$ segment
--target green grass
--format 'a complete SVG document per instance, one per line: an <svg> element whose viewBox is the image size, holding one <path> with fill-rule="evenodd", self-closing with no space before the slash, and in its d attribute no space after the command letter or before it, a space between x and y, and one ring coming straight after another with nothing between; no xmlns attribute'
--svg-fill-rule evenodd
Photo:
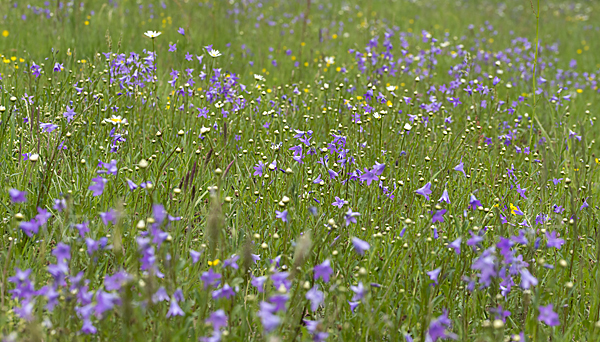
<svg viewBox="0 0 600 342"><path fill-rule="evenodd" d="M2 220L0 227L0 335L8 340L159 341L193 340L218 333L206 321L210 314L222 309L229 323L220 329L222 341L307 341L327 332L327 341L402 341L407 336L423 342L445 310L460 341L513 341L521 331L527 341L597 341L600 335L598 200L598 129L595 99L598 95L598 4L591 2L540 1L537 69L537 83L531 77L535 55L537 3L514 2L393 1L349 3L338 1L264 1L261 6L247 1L172 1L165 6L145 3L89 1L82 7L34 2L30 6L48 9L53 15L37 14L25 4L2 3L0 25L0 106L0 153ZM513 263L512 289L503 295L500 285L506 275L479 282L477 265L492 248L496 273L507 264L501 252L502 238L518 238L521 228L528 242L512 245L513 256L529 264ZM52 311L45 307L49 299L28 289L15 293L17 269L30 269L34 289L55 288L59 300ZM264 304L277 295L289 297L272 332L265 328ZM167 317L170 302L151 300L161 286L172 300L180 288L182 316ZM38 215L38 207L50 211L49 221L30 237L20 227ZM553 327L539 321L540 307L552 304L561 325ZM377 162L386 167L371 184L359 180L356 171L374 170ZM314 267L329 259L333 272L329 281L314 278ZM136 67L119 61L138 53L140 64L154 50L158 59ZM104 313L99 311L99 290L118 298ZM316 287L324 294L323 303L313 311L307 293ZM178 220L151 227L158 219L156 203ZM202 277L210 269L222 275L219 287L208 286ZM547 248L547 233L556 232L565 241L561 248ZM70 247L70 261L58 260L51 252L64 244ZM106 277L124 270L129 277L113 289ZM215 300L211 295L227 283L236 295ZM67 267L64 284L47 270L57 264ZM26 203L11 202L9 188L27 192ZM289 271L288 286L274 286L273 274ZM99 176L107 180L102 194L95 197L90 189ZM523 269L535 277L538 283L526 289L521 287ZM395 32L391 38L393 65L385 55L385 32ZM363 256L352 245L355 236L371 244ZM269 276L263 293L251 284L253 277ZM503 323L490 309L501 306L512 313ZM464 89L475 80L490 91L470 93ZM118 218L106 225L99 214L112 209ZM145 268L149 252L163 278ZM90 244L103 238L109 247L90 253ZM453 94L442 94L440 86L459 81ZM89 230L82 239L75 225L89 220ZM430 200L414 192L430 182ZM118 164L115 174L100 172L113 159ZM312 139L304 144L295 136L310 129ZM432 213L445 209L444 222L432 222ZM83 317L88 317L97 331L87 335ZM222 266L235 253L239 268ZM143 36L149 29L163 32L155 40ZM364 298L354 299L357 285L366 287ZM77 113L71 121L62 116L68 106ZM208 55L207 44L223 54L215 59ZM336 196L348 201L341 209L332 205ZM450 246L458 238L462 239L460 255ZM302 164L290 148L302 146ZM128 120L117 125L107 121L113 115ZM311 332L303 320L321 321ZM472 247L466 242L478 235L483 241ZM81 271L88 288L74 282ZM441 268L437 283L427 272ZM128 83L137 67L140 83ZM348 208L357 213L356 222L348 221ZM447 189L451 203L437 201ZM31 65L39 65L43 73L36 78ZM180 71L174 88L170 83L174 70ZM57 125L52 132L45 132L42 123ZM259 162L265 163L262 175L254 173ZM533 104L533 85L542 90ZM64 199L65 210L57 210L56 200ZM26 304L34 305L29 315L21 313ZM195 264L190 251L203 252ZM535 222L540 214L548 215L548 222ZM472 194L482 205L470 207ZM192 85L185 69L194 69ZM361 302L353 312L348 301ZM56 62L63 65L62 71L52 71ZM453 170L462 161L465 173ZM197 108L209 109L202 118ZM287 222L277 216L286 210ZM139 186L131 191L126 180ZM378 42L369 52L369 41ZM461 98L455 107L450 98Z"/></svg>

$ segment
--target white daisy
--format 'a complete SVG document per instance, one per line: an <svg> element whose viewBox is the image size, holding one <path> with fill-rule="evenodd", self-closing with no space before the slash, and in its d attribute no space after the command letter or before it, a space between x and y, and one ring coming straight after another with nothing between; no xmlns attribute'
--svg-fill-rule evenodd
<svg viewBox="0 0 600 342"><path fill-rule="evenodd" d="M258 74L254 74L254 79L258 81L264 82L265 80L265 78L261 75Z"/></svg>
<svg viewBox="0 0 600 342"><path fill-rule="evenodd" d="M214 58L218 57L222 55L218 50L217 50L212 49L208 52L210 56Z"/></svg>
<svg viewBox="0 0 600 342"><path fill-rule="evenodd" d="M325 57L325 59L324 59L327 64L333 65L335 62L335 57L333 56L327 56L329 57Z"/></svg>
<svg viewBox="0 0 600 342"><path fill-rule="evenodd" d="M146 36L153 39L161 35L161 32L157 31L147 31L143 34Z"/></svg>
<svg viewBox="0 0 600 342"><path fill-rule="evenodd" d="M118 125L127 123L127 120L122 118L123 117L119 116L112 115L111 118L107 118L103 120L108 123L112 123L114 125Z"/></svg>

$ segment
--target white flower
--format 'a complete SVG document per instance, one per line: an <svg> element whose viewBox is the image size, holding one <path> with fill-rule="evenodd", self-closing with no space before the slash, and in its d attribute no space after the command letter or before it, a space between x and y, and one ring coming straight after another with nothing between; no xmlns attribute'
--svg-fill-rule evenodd
<svg viewBox="0 0 600 342"><path fill-rule="evenodd" d="M218 50L217 50L212 49L208 52L210 56L214 58L218 57L222 55Z"/></svg>
<svg viewBox="0 0 600 342"><path fill-rule="evenodd" d="M161 32L157 31L147 31L143 34L146 36L153 39L161 35Z"/></svg>
<svg viewBox="0 0 600 342"><path fill-rule="evenodd" d="M265 80L265 79L262 75L256 74L254 74L254 78L256 81L260 81L264 82Z"/></svg>
<svg viewBox="0 0 600 342"><path fill-rule="evenodd" d="M329 57L325 57L325 59L324 59L327 64L333 65L335 62L335 57L333 56L327 56Z"/></svg>
<svg viewBox="0 0 600 342"><path fill-rule="evenodd" d="M392 86L387 86L386 89L391 92L392 90L393 92L396 88L396 86L390 85Z"/></svg>
<svg viewBox="0 0 600 342"><path fill-rule="evenodd" d="M202 135L210 131L210 128L202 126L200 130L200 132Z"/></svg>
<svg viewBox="0 0 600 342"><path fill-rule="evenodd" d="M127 120L122 118L123 117L119 116L112 115L111 118L107 118L103 120L108 123L112 123L114 125L118 125L127 123Z"/></svg>

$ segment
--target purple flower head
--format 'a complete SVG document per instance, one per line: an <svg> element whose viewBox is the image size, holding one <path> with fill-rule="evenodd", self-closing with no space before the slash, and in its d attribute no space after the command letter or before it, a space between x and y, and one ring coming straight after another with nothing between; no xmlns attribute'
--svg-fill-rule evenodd
<svg viewBox="0 0 600 342"><path fill-rule="evenodd" d="M496 308L492 308L491 307L490 312L493 313L496 319L500 319L504 322L505 322L507 317L511 316L511 312L507 310L504 310L502 306L500 305Z"/></svg>
<svg viewBox="0 0 600 342"><path fill-rule="evenodd" d="M97 196L102 195L103 191L104 191L105 185L108 181L108 180L99 176L92 179L94 183L87 188L92 192L94 197Z"/></svg>
<svg viewBox="0 0 600 342"><path fill-rule="evenodd" d="M164 287L160 287L152 296L152 302L156 304L157 303L163 301L169 301L170 299L165 288Z"/></svg>
<svg viewBox="0 0 600 342"><path fill-rule="evenodd" d="M104 279L104 286L107 291L121 290L122 286L124 285L132 279L132 278L127 272L123 271L119 271L114 274L115 275L110 276L106 275Z"/></svg>
<svg viewBox="0 0 600 342"><path fill-rule="evenodd" d="M67 207L67 203L65 199L63 198L61 199L55 199L54 202L53 209L58 210L56 211L60 212L64 211Z"/></svg>
<svg viewBox="0 0 600 342"><path fill-rule="evenodd" d="M222 276L221 274L217 273L214 272L212 268L209 268L209 270L205 272L203 272L200 278L203 282L204 283L204 287L206 290L209 286L216 287L220 284L220 280Z"/></svg>
<svg viewBox="0 0 600 342"><path fill-rule="evenodd" d="M474 210L483 205L481 203L472 193L470 196L469 203L469 207Z"/></svg>
<svg viewBox="0 0 600 342"><path fill-rule="evenodd" d="M261 259L260 255L256 254L251 254L251 257L255 264L259 261L261 260Z"/></svg>
<svg viewBox="0 0 600 342"><path fill-rule="evenodd" d="M374 166L373 165L373 170L376 174L378 176L382 175L383 171L384 171L386 166L385 164L376 162Z"/></svg>
<svg viewBox="0 0 600 342"><path fill-rule="evenodd" d="M589 207L589 204L587 202L587 198L585 198L582 205L581 204L580 210L582 210Z"/></svg>
<svg viewBox="0 0 600 342"><path fill-rule="evenodd" d="M379 178L376 173L374 169L370 170L369 171L367 167L366 169L365 167L364 172L359 178L360 181L365 182L366 180L368 186L370 185L372 181L376 181L380 179Z"/></svg>
<svg viewBox="0 0 600 342"><path fill-rule="evenodd" d="M350 286L350 288L354 293L354 297L353 295L352 301L360 301L364 299L366 295L366 290L363 285L362 282L360 282L356 285L358 286Z"/></svg>
<svg viewBox="0 0 600 342"><path fill-rule="evenodd" d="M464 164L461 159L461 161L458 165L454 167L454 170L457 171L462 172L466 177L466 174L464 170Z"/></svg>
<svg viewBox="0 0 600 342"><path fill-rule="evenodd" d="M352 312L353 314L356 308L360 303L360 301L348 301L349 306L350 304L350 308Z"/></svg>
<svg viewBox="0 0 600 342"><path fill-rule="evenodd" d="M323 263L315 266L313 270L314 270L314 279L317 280L321 277L325 283L329 282L330 277L333 272L333 271L330 265L330 260L326 259Z"/></svg>
<svg viewBox="0 0 600 342"><path fill-rule="evenodd" d="M205 323L210 323L213 327L214 330L220 330L220 328L225 327L227 326L228 318L225 313L224 310L220 309L210 314L209 318L206 319Z"/></svg>
<svg viewBox="0 0 600 342"><path fill-rule="evenodd" d="M35 304L35 299L31 299L25 300L20 307L16 307L14 308L14 312L21 318L26 320L29 321L33 320L33 312Z"/></svg>
<svg viewBox="0 0 600 342"><path fill-rule="evenodd" d="M181 26L177 31L179 34L184 35L185 35L185 31Z"/></svg>
<svg viewBox="0 0 600 342"><path fill-rule="evenodd" d="M545 234L547 239L547 247L551 247L555 248L560 249L565 242L565 240L560 238L557 238L557 234L555 231L550 233L546 232Z"/></svg>
<svg viewBox="0 0 600 342"><path fill-rule="evenodd" d="M520 270L521 276L521 284L520 286L524 289L529 289L530 287L535 286L538 284L538 280L531 274L527 268L523 268Z"/></svg>
<svg viewBox="0 0 600 342"><path fill-rule="evenodd" d="M70 246L65 244L61 242L60 241L52 251L52 255L56 257L58 263L68 262L71 258L70 250Z"/></svg>
<svg viewBox="0 0 600 342"><path fill-rule="evenodd" d="M438 283L438 278L442 268L440 267L438 268L428 272L427 273L430 278L434 283L434 285L437 285Z"/></svg>
<svg viewBox="0 0 600 342"><path fill-rule="evenodd" d="M233 254L230 258L226 259L223 263L223 268L230 267L237 270L239 267L237 264L237 262L240 258L240 256Z"/></svg>
<svg viewBox="0 0 600 342"><path fill-rule="evenodd" d="M344 200L337 196L335 198L335 202L332 203L332 205L338 207L338 208L342 208L345 204L348 204L348 201Z"/></svg>
<svg viewBox="0 0 600 342"><path fill-rule="evenodd" d="M190 256L192 260L193 265L194 264L198 262L201 256L202 252L198 252L194 250L190 250Z"/></svg>
<svg viewBox="0 0 600 342"><path fill-rule="evenodd" d="M42 130L42 132L50 133L57 129L58 127L59 126L51 123L40 123L40 127Z"/></svg>
<svg viewBox="0 0 600 342"><path fill-rule="evenodd" d="M213 291L212 294L212 298L216 300L217 299L224 298L228 299L234 296L235 294L234 290L226 283L225 283L222 288Z"/></svg>
<svg viewBox="0 0 600 342"><path fill-rule="evenodd" d="M276 329L281 323L281 318L274 314L275 310L275 305L270 303L264 302L264 301L259 304L260 308L257 315L261 318L261 322L263 326L266 333L268 333Z"/></svg>
<svg viewBox="0 0 600 342"><path fill-rule="evenodd" d="M105 163L99 160L98 166L99 168L103 168L105 170L98 170L97 173L100 174L108 174L117 175L118 172L117 161L113 159L110 163Z"/></svg>
<svg viewBox="0 0 600 342"><path fill-rule="evenodd" d="M262 276L260 277L253 277L251 281L251 284L255 287L256 287L258 292L261 293L265 292L264 291L264 286L269 277L265 276Z"/></svg>
<svg viewBox="0 0 600 342"><path fill-rule="evenodd" d="M287 294L278 294L280 295L276 295L269 297L269 301L275 305L275 308L274 313L277 312L285 312L286 310L286 306L287 302L289 299L289 295Z"/></svg>
<svg viewBox="0 0 600 342"><path fill-rule="evenodd" d="M324 294L323 292L319 290L317 284L306 293L305 297L310 301L311 305L311 309L313 312L317 310L319 306L323 303L324 299Z"/></svg>
<svg viewBox="0 0 600 342"><path fill-rule="evenodd" d="M448 317L448 313L447 310L444 310L443 314L437 318L431 321L427 334L426 341L430 341L434 342L440 339L457 339L457 335L447 331L451 325L451 321Z"/></svg>
<svg viewBox="0 0 600 342"><path fill-rule="evenodd" d="M546 306L540 306L539 309L539 313L538 320L548 325L549 326L556 326L560 325L559 317L558 314L553 311L553 304L550 304Z"/></svg>
<svg viewBox="0 0 600 342"><path fill-rule="evenodd" d="M112 222L114 226L115 224L116 226L118 217L116 210L115 212L114 209L111 208L109 211L105 212L100 212L100 214L99 214L105 226L108 225L109 222Z"/></svg>
<svg viewBox="0 0 600 342"><path fill-rule="evenodd" d="M177 300L173 295L171 298L170 305L169 309L166 315L167 318L171 317L180 316L184 316L185 314L178 304Z"/></svg>
<svg viewBox="0 0 600 342"><path fill-rule="evenodd" d="M26 197L27 193L25 192L20 191L16 189L11 188L10 190L9 188L9 193L12 203L24 203L27 201Z"/></svg>
<svg viewBox="0 0 600 342"><path fill-rule="evenodd" d="M84 334L95 334L97 333L97 329L93 324L90 318L84 318L83 320L83 324L81 329L80 332Z"/></svg>
<svg viewBox="0 0 600 342"><path fill-rule="evenodd" d="M75 224L74 227L78 230L80 237L82 237L83 238L88 231L89 233L89 222L87 221L85 221L79 224Z"/></svg>
<svg viewBox="0 0 600 342"><path fill-rule="evenodd" d="M291 287L291 281L286 278L290 275L289 274L288 272L278 272L271 275L271 279L273 282L273 286L277 289L279 289L283 287L284 289L289 290Z"/></svg>
<svg viewBox="0 0 600 342"><path fill-rule="evenodd" d="M367 242L355 237L352 238L352 243L357 254L358 253L360 255L364 255L365 251L369 250L370 246L371 245Z"/></svg>
<svg viewBox="0 0 600 342"><path fill-rule="evenodd" d="M448 245L449 248L451 248L455 250L456 254L460 254L461 252L461 243L462 239L463 238L459 237Z"/></svg>
<svg viewBox="0 0 600 342"><path fill-rule="evenodd" d="M33 234L37 234L41 225L39 223L36 219L33 219L29 221L21 221L19 224L19 228L28 236L32 238Z"/></svg>
<svg viewBox="0 0 600 342"><path fill-rule="evenodd" d="M431 184L429 181L426 185L421 188L416 190L415 193L416 193L423 196L428 200L429 200L429 195L432 193L431 188Z"/></svg>
<svg viewBox="0 0 600 342"><path fill-rule="evenodd" d="M96 317L101 318L104 312L112 310L115 306L120 303L120 299L118 295L114 293L106 292L99 289L96 293L96 305L94 306L94 310Z"/></svg>
<svg viewBox="0 0 600 342"><path fill-rule="evenodd" d="M63 114L63 118L64 116L67 120L67 122L69 122L73 120L76 114L73 108L72 108L67 105L66 110Z"/></svg>
<svg viewBox="0 0 600 342"><path fill-rule="evenodd" d="M134 182L129 179L125 180L127 181L128 186L131 191L135 190L135 189L139 186L134 183Z"/></svg>
<svg viewBox="0 0 600 342"><path fill-rule="evenodd" d="M152 207L153 218L155 219L157 227L158 226L160 226L164 221L167 217L167 213L162 204L153 204Z"/></svg>
<svg viewBox="0 0 600 342"><path fill-rule="evenodd" d="M357 221L356 217L361 215L360 214L359 212L353 212L351 208L349 208L345 215L346 226L349 226L351 222L352 223L356 223Z"/></svg>
<svg viewBox="0 0 600 342"><path fill-rule="evenodd" d="M289 211L285 210L281 212L276 210L276 218L281 219L282 221L287 223L288 221L288 212Z"/></svg>
<svg viewBox="0 0 600 342"><path fill-rule="evenodd" d="M12 298L15 299L28 299L32 298L35 294L34 286L33 282L29 278L32 271L31 269L27 269L23 271L19 268L15 268L15 276L9 277L8 281L15 284L15 288L8 291L13 295Z"/></svg>
<svg viewBox="0 0 600 342"><path fill-rule="evenodd" d="M447 189L444 189L443 193L439 200L437 201L439 202L443 201L449 204L450 204L449 194L448 193Z"/></svg>
<svg viewBox="0 0 600 342"><path fill-rule="evenodd" d="M472 269L480 271L477 275L479 278L479 282L485 287L490 287L493 278L497 276L497 268L495 263L496 259L494 253L494 247L485 250L474 262L471 267Z"/></svg>
<svg viewBox="0 0 600 342"><path fill-rule="evenodd" d="M433 215L432 219L432 223L439 222L444 222L444 220L443 215L448 211L445 209L440 209L442 210L437 210Z"/></svg>

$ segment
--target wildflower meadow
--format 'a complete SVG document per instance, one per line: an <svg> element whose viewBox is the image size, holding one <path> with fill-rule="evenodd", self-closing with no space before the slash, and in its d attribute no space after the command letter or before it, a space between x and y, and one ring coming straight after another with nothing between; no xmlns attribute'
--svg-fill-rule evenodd
<svg viewBox="0 0 600 342"><path fill-rule="evenodd" d="M600 271L598 109L600 66L600 2L582 0L372 0L168 0L6 1L0 3L0 341L444 341L600 341Z"/></svg>

